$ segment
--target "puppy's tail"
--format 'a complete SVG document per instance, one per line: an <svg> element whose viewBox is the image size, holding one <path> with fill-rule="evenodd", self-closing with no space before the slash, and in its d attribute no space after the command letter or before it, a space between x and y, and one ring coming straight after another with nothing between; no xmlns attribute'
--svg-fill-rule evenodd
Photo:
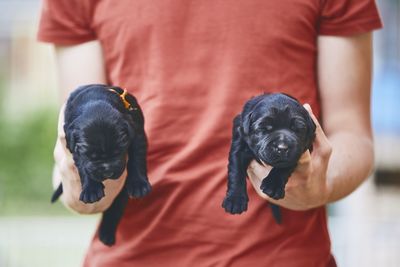
<svg viewBox="0 0 400 267"><path fill-rule="evenodd" d="M54 203L59 197L63 192L62 182L61 184L60 182L60 184L56 190L54 192L51 198L51 203Z"/></svg>
<svg viewBox="0 0 400 267"><path fill-rule="evenodd" d="M271 203L269 203L271 208L272 213L274 218L277 223L277 224L281 224L282 222L282 218L280 208L279 206Z"/></svg>

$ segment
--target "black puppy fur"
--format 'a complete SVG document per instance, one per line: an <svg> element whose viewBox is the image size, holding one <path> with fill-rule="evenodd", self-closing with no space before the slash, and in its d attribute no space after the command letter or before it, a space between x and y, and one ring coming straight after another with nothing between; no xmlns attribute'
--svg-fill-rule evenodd
<svg viewBox="0 0 400 267"><path fill-rule="evenodd" d="M308 149L312 150L312 144L315 137L315 125L307 111L296 99L285 94L277 93L275 94L264 94L250 99L244 106L242 113L236 116L233 122L233 136L229 155L228 174L228 189L222 205L226 212L233 214L239 214L247 210L248 198L246 186L247 169L252 159L257 160L260 164L264 163L273 167L268 176L262 180L261 191L273 199L285 198L285 186L290 176L296 167L301 155ZM277 222L281 222L280 210L278 206L271 204L273 214Z"/></svg>
<svg viewBox="0 0 400 267"><path fill-rule="evenodd" d="M127 177L123 188L112 204L103 214L99 229L99 238L105 245L112 246L115 242L115 232L128 200L128 196L136 198L145 197L152 189L147 177L147 165L146 161L147 147L147 140L144 130L144 119L143 114L135 98L128 94L125 99L130 104L129 108L125 106L120 95L124 92L121 88L98 84L82 86L72 92L66 104L64 129L66 136L67 147L72 154L81 179L82 189L80 200L85 203L91 203L99 201L104 195L104 186L102 182L107 179L118 179L127 167ZM51 198L53 203L62 193L61 183Z"/></svg>

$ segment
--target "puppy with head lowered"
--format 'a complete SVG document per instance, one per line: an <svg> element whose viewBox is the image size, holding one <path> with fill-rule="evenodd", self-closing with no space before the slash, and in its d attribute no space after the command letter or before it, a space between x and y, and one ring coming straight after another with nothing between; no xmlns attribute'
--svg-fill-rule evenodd
<svg viewBox="0 0 400 267"><path fill-rule="evenodd" d="M147 149L147 141L144 129L144 118L141 110L135 98L119 87L115 87L99 84L93 84L80 87L71 93L66 104L64 116L64 128L68 150L71 152L81 180L82 188L79 200L85 203L92 203L100 200L104 195L104 186L102 182L106 179L118 179L127 168L127 176L125 185L112 204L103 214L99 229L99 238L105 245L112 246L115 242L115 233L119 222L121 218L129 196L137 198L143 197L151 191L151 187L147 177L147 165L146 161ZM61 183L52 196L52 203L61 195L62 191Z"/></svg>
<svg viewBox="0 0 400 267"><path fill-rule="evenodd" d="M285 94L276 93L274 94L265 94L252 98L245 104L241 114L237 115L233 122L233 136L229 154L228 175L228 189L222 205L226 212L233 214L239 214L247 210L248 198L246 187L247 168L254 158L258 163L273 166L268 176L263 179L260 188L265 194L274 199L285 198L285 186L290 176L295 169L302 154L308 149L312 150L312 144L315 138L315 132L316 126L305 108L295 99ZM277 222L281 222L279 207L271 203L272 212Z"/></svg>

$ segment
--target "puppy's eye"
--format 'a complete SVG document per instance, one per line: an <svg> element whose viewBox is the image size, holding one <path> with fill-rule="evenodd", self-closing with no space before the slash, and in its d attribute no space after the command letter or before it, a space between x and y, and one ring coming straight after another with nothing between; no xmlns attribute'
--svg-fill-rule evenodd
<svg viewBox="0 0 400 267"><path fill-rule="evenodd" d="M264 128L268 131L272 131L274 129L273 125L268 124L267 126L266 124Z"/></svg>
<svg viewBox="0 0 400 267"><path fill-rule="evenodd" d="M272 124L267 123L263 123L261 124L260 125L259 130L266 132L269 132L274 130L274 125Z"/></svg>
<svg viewBox="0 0 400 267"><path fill-rule="evenodd" d="M298 120L293 120L291 123L291 127L290 125L291 130L292 130L296 132L300 132L305 130L306 126L302 121Z"/></svg>
<svg viewBox="0 0 400 267"><path fill-rule="evenodd" d="M261 129L270 132L268 131L273 131L274 129L274 122L272 118L268 117L264 119L264 121L260 123L260 125Z"/></svg>

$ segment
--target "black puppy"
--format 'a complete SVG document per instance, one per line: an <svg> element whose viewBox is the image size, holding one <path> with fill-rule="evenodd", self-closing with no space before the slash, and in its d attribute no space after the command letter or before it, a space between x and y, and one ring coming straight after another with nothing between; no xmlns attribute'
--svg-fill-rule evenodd
<svg viewBox="0 0 400 267"><path fill-rule="evenodd" d="M274 94L264 94L250 99L245 105L241 114L235 117L233 124L233 136L229 155L228 174L228 189L222 205L226 212L233 214L239 214L247 210L248 198L246 187L247 168L253 158L261 164L265 163L273 167L269 174L263 180L260 188L265 194L274 199L282 199L285 194L285 186L290 176L296 167L301 155L308 149L312 150L312 144L315 137L315 125L307 111L296 99L284 94L278 93ZM277 223L281 222L279 207L271 204L272 211Z"/></svg>
<svg viewBox="0 0 400 267"><path fill-rule="evenodd" d="M104 212L99 229L99 238L106 245L112 246L115 242L115 234L117 226L123 214L124 209L128 200L128 196L138 198L145 196L152 190L147 177L147 165L146 161L147 147L147 141L144 129L144 119L143 114L135 98L121 88L98 84L82 86L72 92L68 99L65 110L64 128L66 139L67 147L72 154L81 179L82 189L80 200L85 203L92 203L100 200L104 195L104 186L102 182L107 179L116 179L121 176L126 166L127 169L127 178L123 188L110 207ZM52 196L52 203L61 195L63 189L61 184Z"/></svg>

